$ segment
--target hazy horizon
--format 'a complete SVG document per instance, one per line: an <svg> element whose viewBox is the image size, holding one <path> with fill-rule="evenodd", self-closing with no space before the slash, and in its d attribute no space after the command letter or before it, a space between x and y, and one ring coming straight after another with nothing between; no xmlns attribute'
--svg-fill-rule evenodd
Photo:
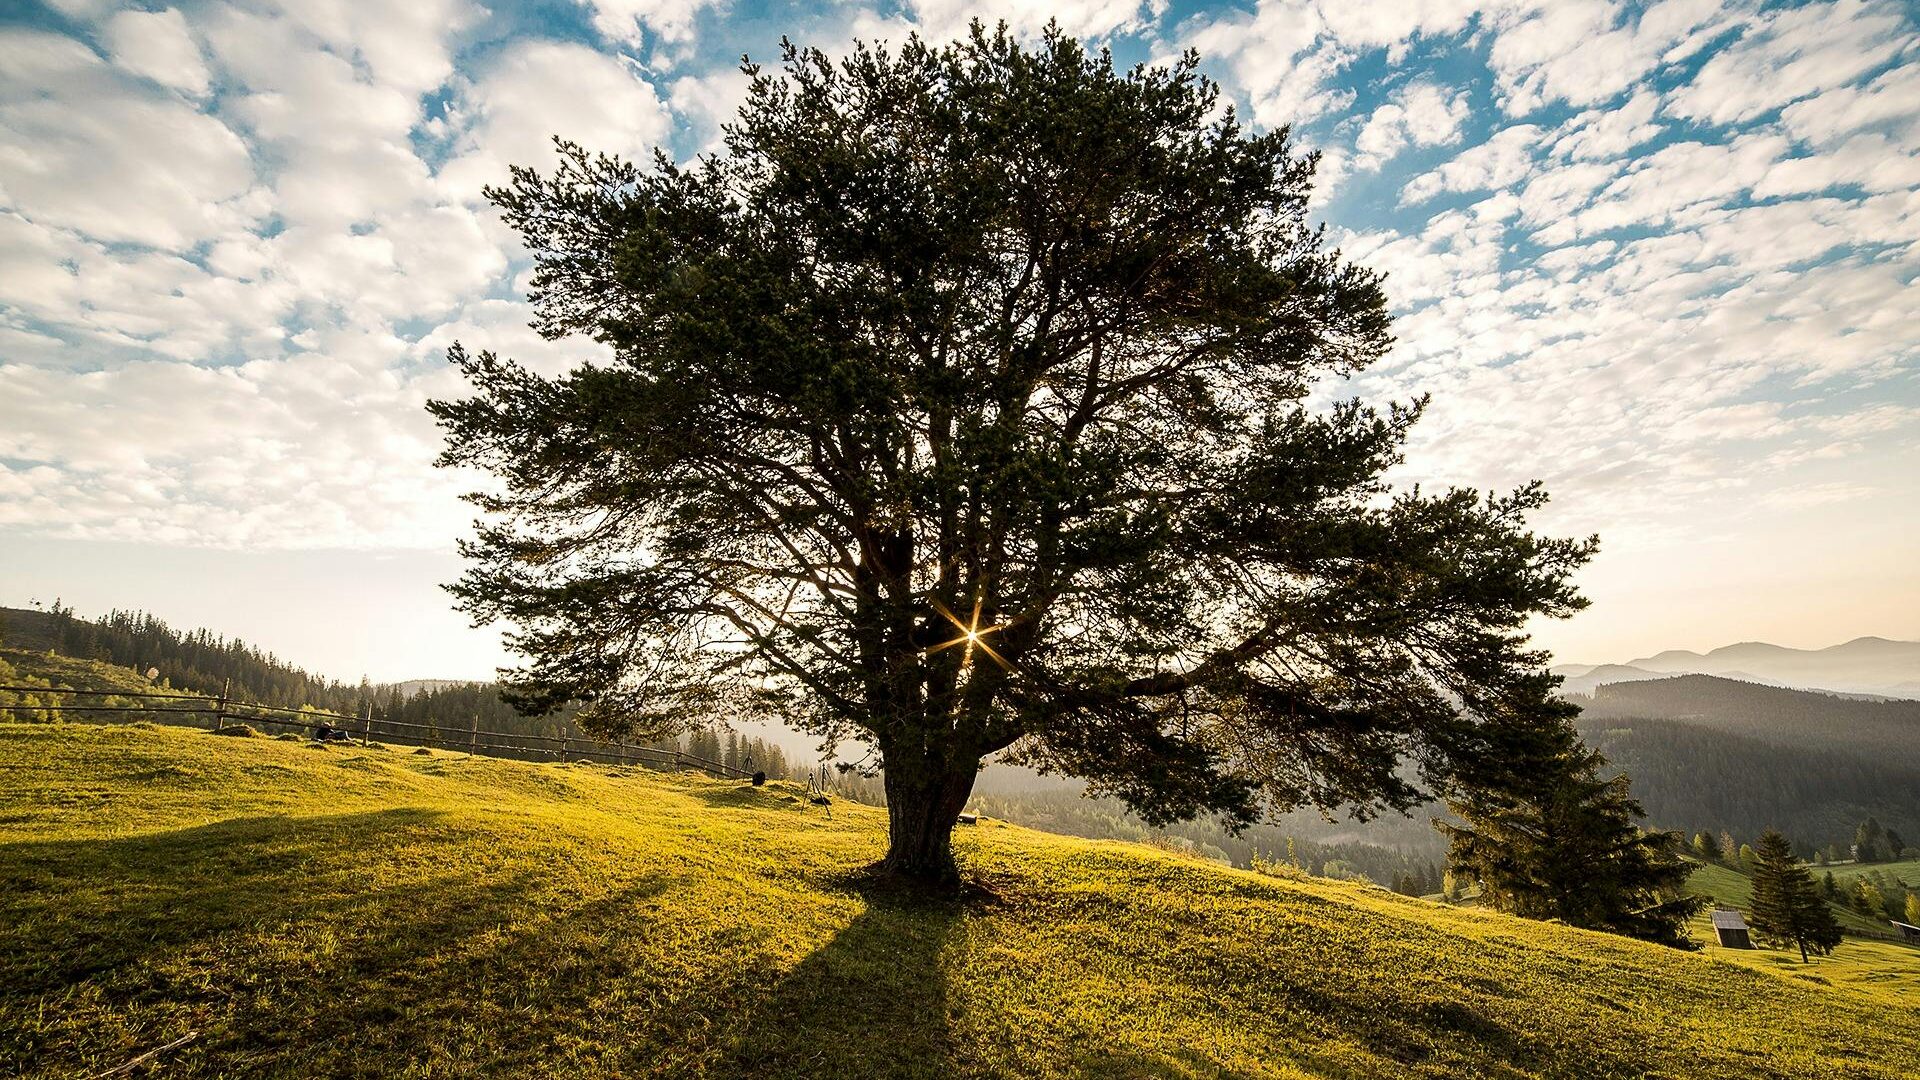
<svg viewBox="0 0 1920 1080"><path fill-rule="evenodd" d="M130 607L246 640L336 679L486 678L507 658L495 633L469 629L438 588L461 570L452 549L472 514L456 497L474 480L431 468L439 439L422 403L461 392L443 352L455 339L554 370L598 354L591 344L543 341L524 327L527 257L478 195L514 162L550 165L550 133L626 155L699 153L740 98L739 55L772 60L781 34L837 51L854 38L950 37L971 14L1008 18L1030 36L1040 21L1015 4L723 4L602 0L490 11L460 0L342 8L338 18L271 1L187 3L153 13L63 0L0 15L0 603L64 600L85 614ZM1315 397L1435 398L1398 480L1499 490L1541 478L1556 499L1538 525L1553 535L1601 535L1601 556L1578 578L1593 608L1536 632L1560 662L1597 664L1752 640L1812 649L1864 636L1920 640L1920 16L1902 3L1348 5L1270 0L1235 5L1055 4L1062 25L1131 63L1194 49L1253 128L1293 122L1300 143L1324 152L1314 212L1352 260L1388 272L1399 344L1386 362Z"/></svg>

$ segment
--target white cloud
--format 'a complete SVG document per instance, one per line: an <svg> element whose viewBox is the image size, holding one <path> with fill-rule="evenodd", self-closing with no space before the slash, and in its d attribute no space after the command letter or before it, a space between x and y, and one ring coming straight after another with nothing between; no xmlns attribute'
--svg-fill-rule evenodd
<svg viewBox="0 0 1920 1080"><path fill-rule="evenodd" d="M1782 111L1781 122L1796 138L1822 145L1832 143L1856 132L1873 128L1886 129L1906 150L1920 149L1920 64L1909 64L1890 69L1863 87L1842 86L1797 102Z"/></svg>
<svg viewBox="0 0 1920 1080"><path fill-rule="evenodd" d="M670 117L651 86L628 63L576 44L532 42L509 48L477 79L460 83L455 105L450 110L449 127L459 131L454 158L440 172L442 181L463 198L476 198L482 185L506 183L509 165L530 165L550 170L556 162L551 141L556 135L579 143L590 150L641 159L667 138Z"/></svg>
<svg viewBox="0 0 1920 1080"><path fill-rule="evenodd" d="M668 89L668 101L673 111L696 135L696 143L703 151L716 148L721 136L722 126L733 121L747 96L750 80L738 66L731 66L699 75L684 76L673 80Z"/></svg>
<svg viewBox="0 0 1920 1080"><path fill-rule="evenodd" d="M1702 41L1727 24L1719 0L1665 0L1638 11L1604 0L1557 0L1494 20L1500 24L1490 51L1490 65L1503 92L1508 113L1523 116L1553 101L1566 101L1579 106L1596 104L1620 95L1673 56L1677 47Z"/></svg>
<svg viewBox="0 0 1920 1080"><path fill-rule="evenodd" d="M1787 104L1850 83L1893 59L1916 41L1915 32L1897 5L1840 0L1772 11L1755 17L1738 42L1707 60L1690 84L1671 95L1667 111L1677 116L1723 125L1755 118Z"/></svg>
<svg viewBox="0 0 1920 1080"><path fill-rule="evenodd" d="M1413 179L1402 190L1401 202L1411 204L1422 202L1444 192L1467 192L1508 187L1526 178L1536 167L1534 149L1544 132L1535 125L1514 125L1498 131L1484 142L1463 152L1450 161Z"/></svg>
<svg viewBox="0 0 1920 1080"><path fill-rule="evenodd" d="M592 14L592 23L597 30L611 40L636 45L642 43L645 33L650 32L659 39L675 42L685 41L690 37L699 11L717 4L718 0L579 0Z"/></svg>
<svg viewBox="0 0 1920 1080"><path fill-rule="evenodd" d="M174 249L185 248L258 219L263 207L249 197L256 173L246 144L218 120L169 95L120 74L78 41L48 33L14 30L0 34L0 200L36 222L80 231L97 238Z"/></svg>
<svg viewBox="0 0 1920 1080"><path fill-rule="evenodd" d="M1393 356L1337 393L1435 393L1407 478L1497 486L1542 475L1560 498L1549 526L1604 528L1610 543L1687 534L1675 505L1733 524L1752 507L1900 493L1899 469L1920 473L1914 382L1920 255L1920 56L1911 19L1894 4L1825 3L1797 9L1707 0L1368 4L1274 0L1159 31L1162 7L1119 0L983 9L940 0L888 9L835 7L816 20L834 34L951 36L968 11L1002 12L1028 37L1050 13L1089 38L1135 35L1161 55L1191 43L1258 124L1302 123L1302 144L1331 144L1314 212L1342 214L1334 232L1348 257L1385 271L1398 318ZM451 495L472 483L428 467L439 440L419 404L461 390L441 356L454 339L557 371L600 351L589 342L544 342L525 327L524 258L477 197L511 162L550 166L549 135L636 158L667 142L698 149L738 107L745 81L717 55L680 68L724 4L598 1L581 10L647 63L580 45L469 34L479 8L456 0L387 5L235 0L154 13L89 10L77 16L95 48L54 34L0 33L0 401L0 530L62 528L79 535L254 546L443 545L466 519ZM1408 148L1451 146L1486 122L1469 104L1489 100L1538 120L1504 126L1415 177ZM1425 214L1420 205L1448 192L1468 203ZM1366 204L1398 186L1399 206Z"/></svg>
<svg viewBox="0 0 1920 1080"><path fill-rule="evenodd" d="M907 0L905 7L925 38L936 43L963 37L971 20L978 19L990 27L1002 21L1024 36L1035 36L1050 21L1057 21L1067 33L1084 38L1104 38L1119 32L1137 31L1147 26L1152 6L1142 0L1062 0L1047 4L1036 4L1023 0Z"/></svg>
<svg viewBox="0 0 1920 1080"><path fill-rule="evenodd" d="M1355 147L1361 156L1357 167L1374 170L1408 146L1433 146L1458 142L1468 111L1468 99L1466 93L1450 91L1427 81L1418 81L1396 92L1392 100L1375 110L1357 137Z"/></svg>
<svg viewBox="0 0 1920 1080"><path fill-rule="evenodd" d="M1659 134L1663 128L1652 121L1660 102L1660 95L1655 91L1643 88L1634 93L1628 101L1611 107L1586 111L1568 121L1551 150L1555 157L1570 157L1581 160L1601 160L1619 157Z"/></svg>
<svg viewBox="0 0 1920 1080"><path fill-rule="evenodd" d="M114 63L131 73L194 96L205 95L209 85L209 74L205 61L180 12L172 8L157 12L124 11L113 16L102 29L102 38Z"/></svg>

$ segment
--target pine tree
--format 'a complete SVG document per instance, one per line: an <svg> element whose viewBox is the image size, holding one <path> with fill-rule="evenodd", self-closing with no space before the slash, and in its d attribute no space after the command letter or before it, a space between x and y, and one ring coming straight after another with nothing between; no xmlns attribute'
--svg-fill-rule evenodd
<svg viewBox="0 0 1920 1080"><path fill-rule="evenodd" d="M1874 817L1869 816L1857 828L1854 842L1856 859L1863 863L1881 860L1885 842L1884 829Z"/></svg>
<svg viewBox="0 0 1920 1080"><path fill-rule="evenodd" d="M1713 839L1709 833L1703 831L1696 834L1692 842L1693 854L1703 862L1716 862L1719 856L1719 851Z"/></svg>
<svg viewBox="0 0 1920 1080"><path fill-rule="evenodd" d="M1719 860L1730 866L1735 865L1739 848L1730 832L1723 829L1720 835L1719 849L1720 853Z"/></svg>
<svg viewBox="0 0 1920 1080"><path fill-rule="evenodd" d="M1805 964L1809 951L1826 956L1840 942L1840 928L1815 886L1810 872L1798 863L1788 840L1776 830L1769 830L1760 837L1752 889L1751 927L1755 936L1765 943L1798 946Z"/></svg>
<svg viewBox="0 0 1920 1080"><path fill-rule="evenodd" d="M1839 898L1839 890L1833 873L1830 869L1822 877L1820 887L1824 899L1829 902L1836 902Z"/></svg>
<svg viewBox="0 0 1920 1080"><path fill-rule="evenodd" d="M1755 851L1750 845L1742 844L1739 849L1737 867L1743 872L1749 875L1754 874L1757 864L1757 855Z"/></svg>
<svg viewBox="0 0 1920 1080"><path fill-rule="evenodd" d="M1435 822L1450 841L1448 865L1455 877L1480 881L1483 902L1498 910L1535 919L1557 919L1578 927L1607 931L1682 948L1698 947L1686 937L1685 923L1700 907L1703 899L1685 892L1692 865L1679 856L1680 833L1641 830L1635 822L1645 811L1631 798L1625 775L1604 776L1605 758L1581 744L1568 719L1575 708L1560 701L1538 706L1553 722L1536 717L1499 728L1494 737L1506 739L1500 766L1468 776L1469 783L1447 792L1447 804L1460 823Z"/></svg>
<svg viewBox="0 0 1920 1080"><path fill-rule="evenodd" d="M1056 26L1032 42L979 25L954 44L855 45L843 60L788 45L779 70L753 68L742 109L715 151L683 166L663 155L637 165L563 142L554 174L519 168L489 196L531 252L534 323L546 338L593 339L608 355L561 375L450 348L474 396L429 404L448 434L443 464L487 469L500 481L475 498L489 514L454 593L471 616L517 623L510 700L534 713L579 700L587 727L639 738L747 711L865 747L884 768L891 875L951 883L952 832L986 758L1004 749L1121 798L1153 826L1213 813L1240 827L1294 807L1402 812L1424 800L1405 761L1436 782L1471 762L1489 718L1557 685L1526 633L1534 616L1568 616L1585 605L1570 581L1595 545L1533 535L1527 520L1546 500L1538 484L1499 496L1390 482L1425 404L1309 406L1324 375L1357 371L1387 354L1392 337L1381 279L1327 247L1311 201L1313 164L1282 124L1254 134L1225 111L1197 56L1125 69Z"/></svg>

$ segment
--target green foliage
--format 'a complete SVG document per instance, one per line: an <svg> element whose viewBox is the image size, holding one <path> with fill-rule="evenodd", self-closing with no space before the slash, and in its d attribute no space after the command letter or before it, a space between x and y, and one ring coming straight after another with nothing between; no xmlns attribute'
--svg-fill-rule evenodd
<svg viewBox="0 0 1920 1080"><path fill-rule="evenodd" d="M1749 910L1752 904L1752 880L1738 871L1716 865L1696 867L1688 882L1688 890L1719 904ZM1897 936L1882 922L1867 919L1846 905L1843 896L1828 902L1828 910L1849 937L1864 939L1894 940Z"/></svg>
<svg viewBox="0 0 1920 1080"><path fill-rule="evenodd" d="M1848 941L1800 977L1751 968L1778 953L1724 953L1733 965L1611 936L1398 897L1382 889L1312 879L1264 877L1129 845L1072 840L989 823L958 834L959 858L992 893L940 901L875 885L857 872L885 848L883 812L838 804L831 820L784 785L763 788L643 770L329 749L163 728L0 725L0 1074L34 1079L98 1075L191 1030L201 1034L153 1071L164 1076L589 1076L931 1078L1367 1077L1621 1080L1654 1076L1892 1080L1920 1071L1914 950Z"/></svg>
<svg viewBox="0 0 1920 1080"><path fill-rule="evenodd" d="M1775 829L1761 835L1752 873L1752 902L1750 924L1753 935L1764 943L1797 946L1805 963L1809 952L1826 956L1841 942L1841 929L1813 882L1810 872L1800 865L1787 839Z"/></svg>
<svg viewBox="0 0 1920 1080"><path fill-rule="evenodd" d="M1911 925L1920 926L1920 892L1909 892L1904 903L1904 921Z"/></svg>
<svg viewBox="0 0 1920 1080"><path fill-rule="evenodd" d="M1775 824L1817 849L1838 843L1828 860L1842 860L1862 818L1870 813L1899 827L1920 826L1920 763L1911 750L1889 751L1878 736L1881 728L1896 724L1920 731L1920 703L1875 703L1778 689L1779 702L1735 682L1727 698L1677 689L1660 694L1644 690L1632 701L1647 713L1625 718L1609 699L1587 705L1577 725L1586 741L1633 778L1634 790L1654 821L1670 827L1725 829L1749 839ZM1746 727L1748 705L1781 707L1779 725ZM1883 706L1888 716L1876 724L1863 706ZM1778 688L1753 688L1770 694Z"/></svg>
<svg viewBox="0 0 1920 1080"><path fill-rule="evenodd" d="M1695 833L1691 846L1694 856L1702 861L1717 861L1720 854L1718 845L1708 833L1704 832Z"/></svg>
<svg viewBox="0 0 1920 1080"><path fill-rule="evenodd" d="M1556 919L1581 927L1618 933L1681 948L1695 948L1684 928L1702 902L1685 889L1692 867L1680 857L1681 834L1641 830L1635 823L1643 812L1630 796L1625 775L1604 776L1605 759L1582 744L1568 723L1516 723L1502 729L1494 764L1466 776L1448 793L1447 804L1459 822L1435 822L1449 841L1448 864L1452 874L1479 882L1482 902L1501 911L1536 919Z"/></svg>
<svg viewBox="0 0 1920 1080"><path fill-rule="evenodd" d="M1365 368L1390 344L1378 275L1344 262L1307 217L1315 158L1297 151L1286 128L1249 134L1198 71L1198 57L1124 71L1055 27L1029 50L1012 33L978 30L950 46L856 47L843 62L789 46L780 73L759 70L721 152L683 167L661 156L645 169L561 143L563 165L549 177L522 168L490 196L533 254L536 325L548 337L591 336L613 357L553 379L489 354L449 353L477 393L430 406L448 433L443 464L489 469L501 486L473 498L492 518L465 547L470 569L454 591L470 614L519 625L516 700L537 712L580 699L586 722L650 737L726 712L773 713L820 735L868 741L884 763L897 871L950 874L949 834L983 757L1001 749L1078 776L1158 824L1216 811L1239 823L1298 806L1406 809L1423 795L1399 765L1411 755L1436 777L1474 749L1479 722L1550 685L1525 620L1583 606L1568 578L1594 548L1527 531L1545 493L1392 492L1386 479L1424 405L1304 407L1320 379Z"/></svg>

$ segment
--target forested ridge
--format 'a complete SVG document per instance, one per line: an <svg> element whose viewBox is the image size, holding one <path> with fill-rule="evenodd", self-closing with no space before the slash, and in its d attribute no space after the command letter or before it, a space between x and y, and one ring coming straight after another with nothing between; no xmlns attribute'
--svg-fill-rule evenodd
<svg viewBox="0 0 1920 1080"><path fill-rule="evenodd" d="M1920 701L1863 699L1809 690L1790 689L1708 675L1685 675L1672 678L1603 684L1591 696L1573 695L1569 698L1582 706L1585 723L1603 719L1665 718L1683 720L1692 726L1795 747L1827 746L1862 755L1885 755L1888 760L1920 766Z"/></svg>
<svg viewBox="0 0 1920 1080"><path fill-rule="evenodd" d="M572 724L573 708L563 708L547 716L525 716L501 699L497 683L427 681L409 694L409 684L347 683L328 679L288 663L237 638L227 638L205 629L179 630L149 613L115 610L95 620L82 619L57 599L46 611L0 607L0 647L102 662L138 672L156 671L151 686L212 696L224 692L236 700L290 708L312 708L372 719L375 724L410 724L443 734L450 743L473 729L514 735L581 738ZM805 776L807 764L789 761L783 749L756 738L703 730L644 744L783 778ZM860 777L832 774L825 781L837 793L872 801L875 797Z"/></svg>

